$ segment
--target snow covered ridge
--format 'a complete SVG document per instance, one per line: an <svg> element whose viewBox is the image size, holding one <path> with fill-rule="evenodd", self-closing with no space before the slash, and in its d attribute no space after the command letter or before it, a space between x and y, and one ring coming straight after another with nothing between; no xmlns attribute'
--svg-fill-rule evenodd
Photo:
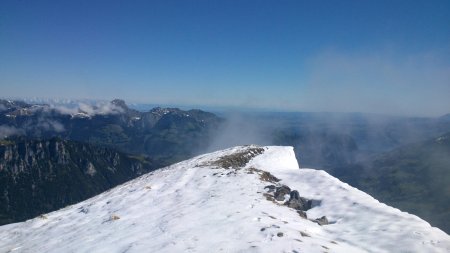
<svg viewBox="0 0 450 253"><path fill-rule="evenodd" d="M85 201L25 222L0 226L0 252L293 252L450 252L450 236L417 217L380 203L368 195L342 182L322 171L307 169L299 169L292 147L269 147L243 146L207 154L152 172ZM326 216L330 224L322 223L314 220ZM301 208L307 209L304 213L307 218L302 217ZM289 187L284 193L281 189L283 185ZM300 208L297 203L307 204Z"/></svg>

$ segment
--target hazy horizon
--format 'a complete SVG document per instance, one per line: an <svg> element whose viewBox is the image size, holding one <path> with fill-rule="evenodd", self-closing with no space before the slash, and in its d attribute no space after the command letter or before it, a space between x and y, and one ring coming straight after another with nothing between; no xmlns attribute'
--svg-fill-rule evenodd
<svg viewBox="0 0 450 253"><path fill-rule="evenodd" d="M178 108L184 110L198 109L218 114L222 114L226 115L254 113L258 114L259 113L301 113L324 114L344 114L357 114L378 116L385 117L427 117L431 118L444 116L450 114L450 111L444 114L428 115L405 114L369 112L355 111L309 111L269 108L246 107L232 106L205 105L199 104L195 105L189 104L179 104L149 103L137 101L131 101L123 100L129 108L144 112L152 109L156 107L171 108ZM102 99L74 98L49 98L27 97L0 97L0 99L15 101L22 101L31 104L47 104L54 107L62 106L70 108L75 106L76 107L83 105L101 106L116 99L124 100L121 98Z"/></svg>

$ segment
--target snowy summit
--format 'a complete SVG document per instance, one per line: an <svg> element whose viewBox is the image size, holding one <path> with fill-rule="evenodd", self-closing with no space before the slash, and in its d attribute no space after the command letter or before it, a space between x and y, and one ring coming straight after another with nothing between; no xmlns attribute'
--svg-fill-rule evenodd
<svg viewBox="0 0 450 253"><path fill-rule="evenodd" d="M310 169L299 169L292 147L268 147L242 146L207 154L152 172L85 201L27 221L0 227L0 252L207 252L416 252L450 252L450 236L417 217L381 203L370 196L344 183L322 171Z"/></svg>

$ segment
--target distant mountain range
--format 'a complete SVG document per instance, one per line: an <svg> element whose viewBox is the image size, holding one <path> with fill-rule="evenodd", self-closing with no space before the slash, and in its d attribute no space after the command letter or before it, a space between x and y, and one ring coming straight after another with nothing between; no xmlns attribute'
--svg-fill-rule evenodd
<svg viewBox="0 0 450 253"><path fill-rule="evenodd" d="M92 105L83 104L75 108L57 107L44 104L36 104L32 105L16 101L0 100L0 135L7 136L13 136L17 135L24 136L29 139L46 139L55 137L106 146L128 153L149 155L154 160L166 165L192 156L206 148L211 137L211 131L217 127L222 120L213 114L199 110L184 111L176 108L154 108L147 112L142 112L128 108L124 101L116 99L110 102L92 106Z"/></svg>

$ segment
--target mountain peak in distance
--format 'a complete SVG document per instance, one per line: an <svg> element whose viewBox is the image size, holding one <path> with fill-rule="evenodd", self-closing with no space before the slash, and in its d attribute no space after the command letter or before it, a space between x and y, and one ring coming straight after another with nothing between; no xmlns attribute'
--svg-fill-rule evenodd
<svg viewBox="0 0 450 253"><path fill-rule="evenodd" d="M125 110L125 111L129 109L124 100L120 99L115 99L110 102L110 103Z"/></svg>

